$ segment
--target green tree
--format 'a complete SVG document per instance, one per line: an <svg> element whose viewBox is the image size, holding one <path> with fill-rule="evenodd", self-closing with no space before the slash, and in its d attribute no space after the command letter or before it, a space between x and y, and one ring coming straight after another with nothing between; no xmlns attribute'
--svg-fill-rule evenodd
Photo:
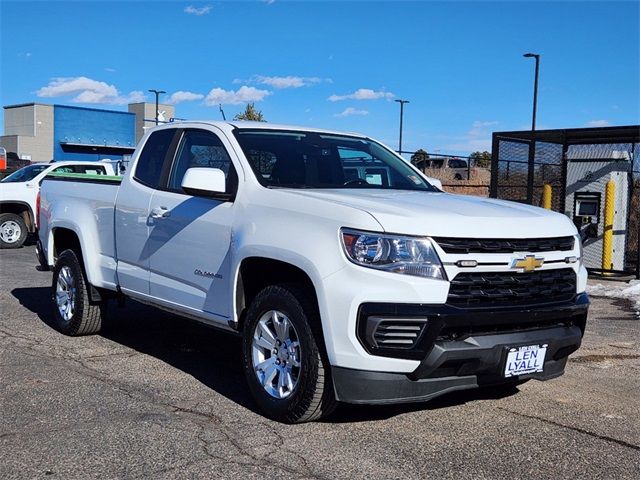
<svg viewBox="0 0 640 480"><path fill-rule="evenodd" d="M424 171L424 170L428 165L428 161L430 157L426 151L422 149L418 149L410 158L411 163L420 169Z"/></svg>
<svg viewBox="0 0 640 480"><path fill-rule="evenodd" d="M471 153L469 157L472 162L472 164L478 167L483 168L490 168L491 164L491 160L492 156L490 152L485 151L481 152L476 150L475 152Z"/></svg>
<svg viewBox="0 0 640 480"><path fill-rule="evenodd" d="M244 112L235 115L233 120L266 122L261 111L256 110L253 102L246 104Z"/></svg>

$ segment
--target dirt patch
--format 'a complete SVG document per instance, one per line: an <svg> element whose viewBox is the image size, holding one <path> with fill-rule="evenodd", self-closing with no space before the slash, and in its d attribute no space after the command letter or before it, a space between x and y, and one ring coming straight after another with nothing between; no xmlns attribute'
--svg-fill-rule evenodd
<svg viewBox="0 0 640 480"><path fill-rule="evenodd" d="M491 173L489 169L472 167L472 177L468 180L458 180L454 179L455 171L451 169L434 169L430 168L423 170L427 176L439 179L443 183L443 188L446 192L451 193L488 197L489 195ZM475 176L473 173L475 170Z"/></svg>
<svg viewBox="0 0 640 480"><path fill-rule="evenodd" d="M595 354L591 355L587 355L578 357L572 357L568 360L575 363L590 363L601 362L609 360L627 360L640 359L640 354Z"/></svg>

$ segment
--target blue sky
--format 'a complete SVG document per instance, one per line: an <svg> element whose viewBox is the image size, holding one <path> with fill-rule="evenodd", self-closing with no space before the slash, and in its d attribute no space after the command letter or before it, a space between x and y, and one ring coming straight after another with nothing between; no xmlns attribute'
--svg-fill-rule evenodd
<svg viewBox="0 0 640 480"><path fill-rule="evenodd" d="M243 109L246 101L252 99L268 121L363 132L397 148L399 105L392 100L400 98L411 100L405 108L403 149L424 148L431 152L462 154L490 148L490 137L493 130L514 130L530 128L534 61L521 56L529 51L542 54L538 111L538 128L568 128L595 125L627 125L640 123L640 2L582 1L443 2L303 1L237 1L233 2L131 1L1 1L2 105L35 101L126 110L127 101L153 100L150 87L169 92L161 100L176 100L176 116L189 119L220 119L218 103L222 102L228 119Z"/></svg>

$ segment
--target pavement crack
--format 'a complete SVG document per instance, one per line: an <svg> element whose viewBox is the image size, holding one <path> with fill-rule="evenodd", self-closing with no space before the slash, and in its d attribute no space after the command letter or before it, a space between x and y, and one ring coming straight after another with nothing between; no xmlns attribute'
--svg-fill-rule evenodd
<svg viewBox="0 0 640 480"><path fill-rule="evenodd" d="M593 437L602 440L614 443L618 445L638 451L640 451L640 446L618 439L586 430L582 428L563 424L552 420L537 416L514 411L503 407L497 407L501 410L524 418L541 421L548 424L567 429Z"/></svg>
<svg viewBox="0 0 640 480"><path fill-rule="evenodd" d="M262 455L254 453L239 441L237 434L229 429L218 416L188 408L173 406L174 413L184 413L198 417L196 424L200 430L196 437L201 444L203 453L210 458L219 462L229 463L245 467L249 466L262 468L266 465L290 475L294 475L298 477L319 480L326 479L313 472L306 459L298 453L284 447L284 438L276 431L275 427L262 423L259 425L266 427L273 435L277 443L276 447L287 451L299 461L301 468L297 469L275 462L267 455ZM211 450L212 446L220 443L231 446L235 451L238 458L230 458L215 453ZM224 437L220 439L206 439L208 431L206 427L211 423L215 423L218 428L212 431Z"/></svg>

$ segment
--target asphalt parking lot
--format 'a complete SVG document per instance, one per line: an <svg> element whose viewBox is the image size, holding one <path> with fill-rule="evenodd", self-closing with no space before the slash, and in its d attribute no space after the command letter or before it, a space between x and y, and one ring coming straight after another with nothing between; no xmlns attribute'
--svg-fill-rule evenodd
<svg viewBox="0 0 640 480"><path fill-rule="evenodd" d="M550 382L530 382L511 392L477 391L452 394L426 404L392 407L342 406L325 422L290 426L276 423L259 416L249 396L240 365L238 339L132 302L124 309L113 308L109 328L99 336L76 338L63 337L50 327L49 287L52 274L36 271L33 246L14 251L0 250L0 478L288 478L640 478L640 322L623 302L594 298L583 346L572 358L563 377Z"/></svg>

